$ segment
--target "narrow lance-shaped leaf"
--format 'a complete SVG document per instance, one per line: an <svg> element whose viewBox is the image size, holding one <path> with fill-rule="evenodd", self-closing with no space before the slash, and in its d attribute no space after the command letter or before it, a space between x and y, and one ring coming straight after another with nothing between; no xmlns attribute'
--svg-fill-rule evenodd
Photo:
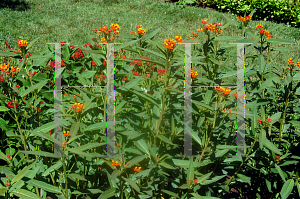
<svg viewBox="0 0 300 199"><path fill-rule="evenodd" d="M22 179L29 171L35 164L37 161L36 159L32 164L24 168L20 171L18 173L12 180L11 183L12 185Z"/></svg>
<svg viewBox="0 0 300 199"><path fill-rule="evenodd" d="M12 191L13 192L10 192L14 194L22 199L41 199L41 197L40 197L34 193L31 192L24 189L16 189Z"/></svg>
<svg viewBox="0 0 300 199"><path fill-rule="evenodd" d="M280 192L280 194L282 198L283 199L287 199L288 197L292 192L294 185L294 180L292 179L290 179L286 181L283 186Z"/></svg>

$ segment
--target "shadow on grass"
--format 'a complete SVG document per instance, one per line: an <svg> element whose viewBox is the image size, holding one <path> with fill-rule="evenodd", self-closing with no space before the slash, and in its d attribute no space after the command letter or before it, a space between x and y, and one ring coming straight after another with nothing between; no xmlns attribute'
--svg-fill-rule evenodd
<svg viewBox="0 0 300 199"><path fill-rule="evenodd" d="M24 11L30 8L29 4L27 3L23 0L1 0L0 3L0 9L3 8L7 8L17 11Z"/></svg>

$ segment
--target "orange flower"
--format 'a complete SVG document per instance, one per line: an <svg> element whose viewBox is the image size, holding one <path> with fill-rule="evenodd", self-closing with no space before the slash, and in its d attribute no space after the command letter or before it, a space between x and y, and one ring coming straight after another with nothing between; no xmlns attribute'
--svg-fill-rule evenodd
<svg viewBox="0 0 300 199"><path fill-rule="evenodd" d="M114 160L112 160L112 165L119 166L119 165L118 161L114 162Z"/></svg>
<svg viewBox="0 0 300 199"><path fill-rule="evenodd" d="M205 24L207 23L206 20L201 20L202 23Z"/></svg>
<svg viewBox="0 0 300 199"><path fill-rule="evenodd" d="M105 38L104 36L102 39L101 37L101 43L108 43Z"/></svg>
<svg viewBox="0 0 300 199"><path fill-rule="evenodd" d="M287 62L287 63L291 65L295 62L294 61L293 62L291 57ZM297 64L298 66L298 63Z"/></svg>
<svg viewBox="0 0 300 199"><path fill-rule="evenodd" d="M17 42L20 48L25 47L23 46L28 46L28 44L27 40L18 40Z"/></svg>
<svg viewBox="0 0 300 199"><path fill-rule="evenodd" d="M280 159L278 155L275 155L275 159L276 157L277 161L281 161L281 157Z"/></svg>
<svg viewBox="0 0 300 199"><path fill-rule="evenodd" d="M262 122L261 119L257 118L257 122L260 123Z"/></svg>
<svg viewBox="0 0 300 199"><path fill-rule="evenodd" d="M64 131L64 136L70 136L69 131Z"/></svg>
<svg viewBox="0 0 300 199"><path fill-rule="evenodd" d="M259 24L258 24L254 30L261 29L263 28L263 25Z"/></svg>
<svg viewBox="0 0 300 199"><path fill-rule="evenodd" d="M3 63L3 64L4 65L0 64L0 68L1 72L7 72L5 71L9 68L9 64L7 64Z"/></svg>
<svg viewBox="0 0 300 199"><path fill-rule="evenodd" d="M178 35L177 36L176 34L175 39L178 43L181 43L182 39L182 37Z"/></svg>
<svg viewBox="0 0 300 199"><path fill-rule="evenodd" d="M142 167L135 167L134 170L135 171L139 172Z"/></svg>
<svg viewBox="0 0 300 199"><path fill-rule="evenodd" d="M297 62L297 67L299 67L300 69L300 62Z"/></svg>
<svg viewBox="0 0 300 199"><path fill-rule="evenodd" d="M170 50L174 50L173 49L175 46L176 45L176 41L174 39L170 39L169 37L168 41L166 38L164 44L165 44L164 47Z"/></svg>
<svg viewBox="0 0 300 199"><path fill-rule="evenodd" d="M203 28L200 28L196 30L199 32L203 32Z"/></svg>
<svg viewBox="0 0 300 199"><path fill-rule="evenodd" d="M215 90L223 92L223 95L229 95L231 93L231 89L224 88L222 87L217 87L219 86L215 87L214 91Z"/></svg>
<svg viewBox="0 0 300 199"><path fill-rule="evenodd" d="M75 103L74 106L71 106L71 109L75 109L74 112L77 111L75 112L80 112L82 110L83 106L83 104L77 103Z"/></svg>

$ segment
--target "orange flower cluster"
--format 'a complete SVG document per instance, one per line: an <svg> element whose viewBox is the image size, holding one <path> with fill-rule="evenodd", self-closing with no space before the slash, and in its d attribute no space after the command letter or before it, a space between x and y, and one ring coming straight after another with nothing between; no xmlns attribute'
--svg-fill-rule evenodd
<svg viewBox="0 0 300 199"><path fill-rule="evenodd" d="M115 163L113 159L112 161L112 165L119 166L120 165L117 160Z"/></svg>
<svg viewBox="0 0 300 199"><path fill-rule="evenodd" d="M196 33L192 32L192 33L188 38L187 40L190 40L195 38L196 37L198 36L198 33ZM193 37L194 37L194 38L193 38Z"/></svg>
<svg viewBox="0 0 300 199"><path fill-rule="evenodd" d="M222 26L222 24L220 23L218 24L208 24L208 25L203 27L203 29L206 29L217 33L221 34L224 32L218 28L220 27L218 26ZM201 30L199 27L198 32L201 32Z"/></svg>
<svg viewBox="0 0 300 199"><path fill-rule="evenodd" d="M273 120L269 118L266 119L268 120L263 122L267 124L269 123ZM260 123L262 123L262 120L258 118L257 117L257 122Z"/></svg>
<svg viewBox="0 0 300 199"><path fill-rule="evenodd" d="M231 112L231 110L227 108L228 109L223 108L225 109L222 108L225 113L225 111L229 111L230 114Z"/></svg>
<svg viewBox="0 0 300 199"><path fill-rule="evenodd" d="M69 131L64 131L64 136L70 136Z"/></svg>
<svg viewBox="0 0 300 199"><path fill-rule="evenodd" d="M139 172L142 167L135 167L134 170L135 171Z"/></svg>
<svg viewBox="0 0 300 199"><path fill-rule="evenodd" d="M104 81L106 78L106 76L102 74L94 77L97 79L99 78L100 81Z"/></svg>
<svg viewBox="0 0 300 199"><path fill-rule="evenodd" d="M8 186L12 185L10 183L10 177L9 179L7 175L6 177L7 178L6 181L6 185Z"/></svg>
<svg viewBox="0 0 300 199"><path fill-rule="evenodd" d="M1 72L6 72L7 68L8 70L9 64L7 64L3 63L3 64L4 65L0 64L0 68Z"/></svg>
<svg viewBox="0 0 300 199"><path fill-rule="evenodd" d="M239 99L244 98L242 97L246 98L246 95L242 95L238 97L237 93L234 93L235 97Z"/></svg>
<svg viewBox="0 0 300 199"><path fill-rule="evenodd" d="M137 76L141 76L142 75L138 73L133 70L132 71L133 75Z"/></svg>
<svg viewBox="0 0 300 199"><path fill-rule="evenodd" d="M300 62L297 62L296 65L294 64L294 60L293 62L291 57L287 62L287 63L291 65L291 66L296 66L300 68ZM290 70L289 68L288 70Z"/></svg>
<svg viewBox="0 0 300 199"><path fill-rule="evenodd" d="M122 81L131 81L131 80L127 78L123 78ZM121 84L124 85L124 83Z"/></svg>
<svg viewBox="0 0 300 199"><path fill-rule="evenodd" d="M136 25L137 31L139 35L140 36L144 35L146 31L146 29L144 29L143 30L142 25ZM129 32L132 33L136 35L136 32L134 31Z"/></svg>
<svg viewBox="0 0 300 199"><path fill-rule="evenodd" d="M17 42L20 48L27 46L28 46L28 44L27 40L18 40Z"/></svg>
<svg viewBox="0 0 300 199"><path fill-rule="evenodd" d="M71 106L71 109L75 109L74 112L76 111L77 113L81 111L83 107L83 104L78 103L74 103L74 106Z"/></svg>
<svg viewBox="0 0 300 199"><path fill-rule="evenodd" d="M101 37L101 43L108 43L105 38L104 36L102 39Z"/></svg>
<svg viewBox="0 0 300 199"><path fill-rule="evenodd" d="M280 159L278 155L275 155L275 157L277 161L281 161L281 157Z"/></svg>
<svg viewBox="0 0 300 199"><path fill-rule="evenodd" d="M247 23L253 18L249 15L245 17L243 17L239 16L238 19L239 20L245 23Z"/></svg>
<svg viewBox="0 0 300 199"><path fill-rule="evenodd" d="M192 68L191 71L192 77L194 78L198 77L198 73L193 71L195 70Z"/></svg>
<svg viewBox="0 0 300 199"><path fill-rule="evenodd" d="M259 24L258 24L254 30L258 30L259 29L260 30L260 34L263 36L267 36L267 39L269 39L269 38L274 36L270 35L268 30L261 30L263 29L263 25Z"/></svg>
<svg viewBox="0 0 300 199"><path fill-rule="evenodd" d="M198 180L196 179L194 179L194 182L191 178L189 181L189 182L194 184L198 182Z"/></svg>
<svg viewBox="0 0 300 199"><path fill-rule="evenodd" d="M181 43L182 39L181 35L179 38L178 34L176 37L175 35L175 41L174 39L170 39L169 37L169 39L165 39L164 46L166 48L172 51L176 45L176 41L177 43Z"/></svg>
<svg viewBox="0 0 300 199"><path fill-rule="evenodd" d="M218 87L217 84L214 90L220 91L223 92L223 95L229 95L231 93L231 89L227 89L222 87Z"/></svg>
<svg viewBox="0 0 300 199"><path fill-rule="evenodd" d="M17 66L13 67L11 66L9 71L9 66L11 65L7 64L3 63L4 64L0 64L0 68L1 72L4 72L8 75L12 75L12 77L17 74L14 72L19 72L19 68L17 68ZM4 76L3 73L0 77L2 77ZM5 81L1 78L2 79L1 82L3 81Z"/></svg>
<svg viewBox="0 0 300 199"><path fill-rule="evenodd" d="M7 157L8 158L10 159L8 160L12 160L12 158L10 158L10 155L6 155Z"/></svg>
<svg viewBox="0 0 300 199"><path fill-rule="evenodd" d="M263 28L263 25L259 24L258 24L254 30L261 29Z"/></svg>
<svg viewBox="0 0 300 199"><path fill-rule="evenodd" d="M268 30L262 30L261 28L260 33L262 36L267 36L267 39L269 39L269 38L274 36L270 35Z"/></svg>
<svg viewBox="0 0 300 199"><path fill-rule="evenodd" d="M106 39L110 38L109 39L109 41L111 41L115 39L115 37L113 36L111 39L111 32L114 31L113 35L119 35L120 35L119 30L119 25L117 24L111 24L111 26L108 30L108 26L104 26L104 24L102 28L100 26L99 30L98 29L94 29L93 30L93 31L98 34L97 35L101 36L103 32L105 36L106 37L101 38L101 43L107 43ZM97 30L99 31L97 32Z"/></svg>

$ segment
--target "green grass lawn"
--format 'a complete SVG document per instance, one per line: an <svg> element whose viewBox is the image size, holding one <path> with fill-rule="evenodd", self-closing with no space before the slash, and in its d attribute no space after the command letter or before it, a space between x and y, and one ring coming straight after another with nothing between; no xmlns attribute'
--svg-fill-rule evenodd
<svg viewBox="0 0 300 199"><path fill-rule="evenodd" d="M200 27L202 19L207 19L213 23L220 23L225 24L226 20L223 15L227 15L230 18L237 20L237 17L227 13L221 13L200 8L188 7L182 9L171 3L166 3L160 0L58 0L24 0L25 5L20 5L17 9L13 7L9 8L0 8L0 40L7 41L10 45L16 49L18 39L25 39L29 42L39 36L42 36L32 50L31 54L40 54L44 52L47 43L67 41L76 46L81 47L93 37L97 35L92 30L112 23L116 23L120 25L120 34L130 34L130 31L136 31L135 25L140 24L146 29L149 24L156 23L151 29L147 29L146 34L160 27L161 30L154 39L162 44L165 38L173 37L177 34L182 35L184 42L193 31L197 33L197 28ZM272 33L273 38L279 38L294 41L297 45L282 45L285 47L289 47L300 50L300 33L299 29L283 25ZM230 25L223 33L224 36L228 35L241 36L241 30ZM249 25L249 29L254 29L257 24L263 24L266 29L276 24L268 21L251 21ZM273 53L270 58L281 60L282 58L278 59L277 53ZM119 39L115 42L125 42L125 39ZM182 29L186 30L189 34L188 36ZM291 56L297 55L292 51ZM234 65L236 58L232 59ZM26 11L21 9L27 7ZM236 48L231 48L232 52Z"/></svg>

